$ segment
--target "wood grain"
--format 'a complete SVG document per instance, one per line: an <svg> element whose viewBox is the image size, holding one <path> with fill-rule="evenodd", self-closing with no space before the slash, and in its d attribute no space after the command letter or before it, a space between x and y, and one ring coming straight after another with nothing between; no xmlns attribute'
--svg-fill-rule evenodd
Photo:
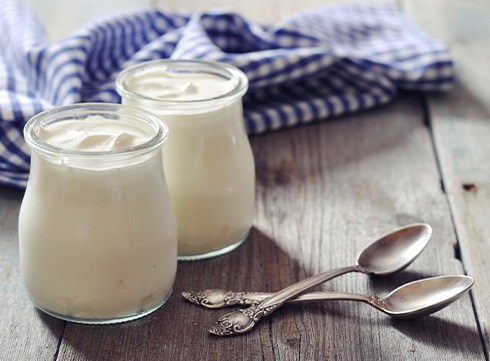
<svg viewBox="0 0 490 361"><path fill-rule="evenodd" d="M459 110L457 94L466 92L466 86L484 88L467 81L459 83L455 94L429 99L429 106L434 136L426 125L425 100L420 95L402 94L396 102L380 109L251 138L257 169L257 204L254 228L249 239L233 253L210 260L179 264L174 294L162 309L140 320L113 326L88 326L62 322L36 311L23 290L18 272L17 235L17 220L22 192L0 187L0 271L2 275L0 309L5 311L0 319L0 360L360 360L486 360L471 299L467 296L433 316L411 322L395 321L364 304L349 302L316 303L286 306L262 321L253 332L239 337L217 338L209 335L205 329L225 310L205 310L184 302L179 296L180 291L216 287L243 290L273 291L313 274L330 268L352 264L358 251L371 241L392 229L412 222L425 221L433 226L434 234L429 246L409 269L394 277L373 279L361 274L348 274L325 285L321 289L383 295L402 283L426 276L462 273L470 267L464 240L476 234L486 243L485 233L473 232L469 224L483 225L484 220L473 214L476 199L481 201L480 207L488 206L487 189L476 162L467 171L476 187L463 192L465 211L454 211L457 197L449 194L459 188L454 172L460 175L462 163L448 156L442 156L444 140L469 132L474 135L466 143L448 142L464 152L476 153L484 162L487 148L469 146L479 128L471 126L468 130L455 114L469 114L481 120L488 108L479 103L462 103ZM61 0L24 0L38 10L53 39L67 35L92 16L148 3L140 0L113 0L100 3L65 2ZM320 0L266 2L251 0L236 3L232 6L250 18L269 22L278 21L296 11L326 3ZM227 3L223 0L208 0L205 4L195 0L154 0L158 6L193 11ZM441 9L419 1L417 6L405 6L410 13L425 12L427 21ZM450 133L441 131L446 114L459 127ZM443 171L447 194L441 188L439 162ZM457 245L463 249L464 268L458 257ZM476 288L474 294L478 307L482 307ZM466 50L477 51L471 47L459 45ZM63 8L63 19L56 12ZM436 158L432 136L438 151ZM452 216L458 232L453 229Z"/></svg>
<svg viewBox="0 0 490 361"><path fill-rule="evenodd" d="M487 354L490 353L490 310L489 306L490 294L490 220L490 87L490 51L488 47L490 40L490 3L486 1L435 1L429 2L421 1L407 1L407 12L433 33L449 44L454 58L457 74L457 87L446 96L432 96L428 98L431 124L445 188L450 202L457 232L459 250L467 272L475 278L475 285L473 295L484 337ZM430 16L443 10L445 16Z"/></svg>

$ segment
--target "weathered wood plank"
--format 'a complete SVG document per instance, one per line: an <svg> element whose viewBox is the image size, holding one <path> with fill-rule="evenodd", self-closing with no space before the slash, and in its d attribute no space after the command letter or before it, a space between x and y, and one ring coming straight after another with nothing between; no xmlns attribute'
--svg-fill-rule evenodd
<svg viewBox="0 0 490 361"><path fill-rule="evenodd" d="M467 272L476 279L473 294L476 309L485 338L487 355L490 351L490 262L490 116L490 51L488 45L490 41L490 3L484 0L460 1L419 1L406 1L407 12L450 46L455 60L457 75L457 85L453 92L446 95L429 97L430 118L444 183L453 214L463 261Z"/></svg>

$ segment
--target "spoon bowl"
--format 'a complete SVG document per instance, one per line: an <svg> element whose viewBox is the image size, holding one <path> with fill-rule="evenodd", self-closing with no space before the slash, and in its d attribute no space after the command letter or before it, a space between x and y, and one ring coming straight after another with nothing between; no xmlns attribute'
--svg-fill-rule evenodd
<svg viewBox="0 0 490 361"><path fill-rule="evenodd" d="M396 318L407 319L425 316L434 313L447 306L458 299L470 289L474 282L473 278L468 276L440 276L414 281L401 286L396 289L384 298L381 310L391 316Z"/></svg>
<svg viewBox="0 0 490 361"><path fill-rule="evenodd" d="M361 251L357 258L356 263L365 273L382 276L391 274L400 271L408 266L427 245L432 233L431 227L427 224L420 223L405 227L397 230L382 237L377 241L371 244Z"/></svg>

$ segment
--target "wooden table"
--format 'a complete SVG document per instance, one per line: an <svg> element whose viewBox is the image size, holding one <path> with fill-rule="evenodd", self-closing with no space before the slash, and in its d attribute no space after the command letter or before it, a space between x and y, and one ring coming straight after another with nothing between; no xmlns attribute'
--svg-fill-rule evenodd
<svg viewBox="0 0 490 361"><path fill-rule="evenodd" d="M0 360L350 360L488 360L490 348L490 259L490 50L490 3L484 0L401 0L402 9L432 34L441 38L450 46L455 60L458 78L455 89L448 94L428 95L404 93L388 106L370 111L251 138L257 173L257 206L253 231L246 243L230 254L206 261L179 263L174 295L162 309L140 320L113 326L87 326L61 321L39 312L28 299L19 278L17 221L23 191L0 187ZM418 221L430 222L434 231L431 243L409 269L394 277L377 279L360 274L348 274L324 285L322 289L361 293L382 294L405 282L428 276L468 273L476 280L473 291L446 309L426 318L414 321L396 321L364 304L338 301L285 306L259 324L253 332L238 337L216 338L207 334L207 327L226 310L205 310L184 302L179 296L180 291L217 287L233 289L274 291L320 271L352 264L358 251L374 239L394 228ZM66 35L83 23L100 14L145 4L148 0L102 1L24 0L48 26L48 32L53 40ZM262 21L277 21L298 10L326 3L320 0L275 0L271 1L247 0L231 6L247 16ZM162 1L155 4L167 8L194 10L226 4L225 0L201 3L197 0Z"/></svg>

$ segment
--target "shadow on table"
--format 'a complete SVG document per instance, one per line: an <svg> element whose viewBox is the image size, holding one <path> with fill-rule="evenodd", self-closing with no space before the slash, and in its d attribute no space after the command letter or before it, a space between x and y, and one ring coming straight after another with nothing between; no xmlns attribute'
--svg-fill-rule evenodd
<svg viewBox="0 0 490 361"><path fill-rule="evenodd" d="M211 288L222 288L237 291L274 291L295 282L304 277L303 270L294 257L290 255L281 247L280 242L273 239L258 228L253 227L247 240L237 249L225 255L201 261L179 262L177 277L175 285L175 291L192 290Z"/></svg>
<svg viewBox="0 0 490 361"><path fill-rule="evenodd" d="M459 351L468 354L481 356L483 350L479 333L475 326L463 325L453 321L442 318L436 314L423 318L407 321L393 319L390 321L393 327L405 335L422 343L429 344L438 347L455 351Z"/></svg>
<svg viewBox="0 0 490 361"><path fill-rule="evenodd" d="M55 337L59 339L63 335L63 331L65 327L66 321L61 320L47 314L40 310L36 307L33 304L32 306L35 310L35 312L38 316L42 322L49 330L51 334Z"/></svg>

